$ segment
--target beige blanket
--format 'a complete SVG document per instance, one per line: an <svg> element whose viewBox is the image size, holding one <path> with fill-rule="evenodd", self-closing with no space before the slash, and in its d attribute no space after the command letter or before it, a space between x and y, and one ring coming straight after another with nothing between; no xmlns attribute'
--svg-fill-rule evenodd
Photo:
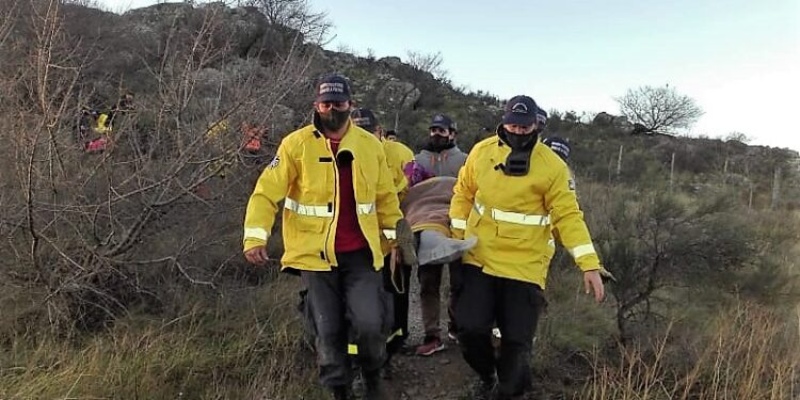
<svg viewBox="0 0 800 400"><path fill-rule="evenodd" d="M436 230L448 236L450 235L450 227L449 210L456 178L450 177L434 177L421 182L409 188L401 204L401 209L414 232L425 230Z"/></svg>

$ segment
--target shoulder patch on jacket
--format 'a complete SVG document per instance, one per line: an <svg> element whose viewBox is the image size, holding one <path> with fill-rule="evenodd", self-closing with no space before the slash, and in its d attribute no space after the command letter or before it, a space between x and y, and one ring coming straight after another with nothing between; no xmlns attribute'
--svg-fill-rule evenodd
<svg viewBox="0 0 800 400"><path fill-rule="evenodd" d="M266 167L268 169L272 169L276 168L279 164L280 160L280 158L277 154L273 159Z"/></svg>

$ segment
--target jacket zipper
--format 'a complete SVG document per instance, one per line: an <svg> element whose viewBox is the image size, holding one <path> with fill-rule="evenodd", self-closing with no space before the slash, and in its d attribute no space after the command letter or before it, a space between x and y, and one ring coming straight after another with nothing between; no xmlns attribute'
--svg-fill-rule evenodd
<svg viewBox="0 0 800 400"><path fill-rule="evenodd" d="M361 178L356 176L360 174L360 170L357 166L357 162L354 156L354 159L351 165L352 177L353 190L356 209L357 222L360 230L369 245L369 239L362 225L359 217L360 213L358 207L359 203L358 201L358 197L356 192L358 187L358 179ZM376 207L376 203L373 201L373 207ZM371 249L371 243L370 246Z"/></svg>
<svg viewBox="0 0 800 400"><path fill-rule="evenodd" d="M333 157L332 165L334 170L333 201L331 221L328 228L328 232L327 232L323 250L323 255L326 261L330 263L331 261L328 251L328 248L330 241L331 234L336 235L332 228L336 221L336 217L337 209L336 204L338 193L338 179L337 156L332 150L330 146L329 139L325 138L324 140L326 149Z"/></svg>

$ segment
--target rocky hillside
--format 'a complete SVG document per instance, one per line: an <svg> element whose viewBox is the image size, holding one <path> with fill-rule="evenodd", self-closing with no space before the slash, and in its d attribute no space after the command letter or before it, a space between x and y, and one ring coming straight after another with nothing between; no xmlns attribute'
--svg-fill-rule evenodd
<svg viewBox="0 0 800 400"><path fill-rule="evenodd" d="M426 141L428 121L434 113L448 113L460 126L459 146L467 150L492 131L502 112L502 100L482 92L466 93L445 79L393 57L380 59L324 50L299 32L276 23L274 16L249 7L232 8L222 4L159 4L118 15L64 1L0 1L0 141L0 293L0 365L0 398L177 398L320 399L314 380L313 356L301 351L301 325L296 311L299 280L276 270L249 266L241 255L242 218L248 193L283 135L309 120L315 76L335 70L351 78L357 103L377 110L385 127L399 129L401 139L417 149ZM569 112L551 110L546 135L560 135L571 140L581 203L604 263L619 279L602 308L580 294L581 283L570 257L561 251L548 275L548 311L540 323L533 368L537 398L649 398L644 392L668 398L706 398L702 394L736 393L736 398L784 398L797 386L796 325L785 326L784 306L796 304L797 212L800 187L796 152L748 145L737 141L636 134L625 120L604 113L590 120ZM401 399L458 399L473 378L454 344L450 350L430 358L400 355L391 386ZM79 120L91 110L106 111L121 102L110 129L82 138ZM268 132L259 149L248 152L244 135L253 125ZM412 313L412 349L420 337L419 315ZM280 256L280 234L270 238L272 260ZM620 347L620 337L636 339L645 346ZM85 146L105 138L99 151Z"/></svg>
<svg viewBox="0 0 800 400"><path fill-rule="evenodd" d="M230 8L218 2L192 6L188 3L169 3L131 10L121 15L73 4L64 5L59 11L61 24L57 27L64 46L72 49L68 61L81 69L67 103L76 109L82 105L98 107L111 105L121 92L135 92L139 108L179 113L181 123L198 123L206 126L223 117L230 117L237 122L247 120L268 124L276 137L307 121L314 77L329 71L340 72L351 79L358 104L375 109L384 125L399 130L402 140L417 148L425 141L427 123L432 113L445 112L459 124L461 147L468 149L493 129L501 113L502 101L490 95L466 93L424 71L404 63L397 56L377 59L330 51L309 43L300 32L273 23L255 7ZM673 175L681 176L681 182L695 187L709 181L756 186L756 191L769 191L776 169L781 168L783 180L796 178L798 153L792 151L750 146L734 141L630 135L630 125L603 113L588 124L578 121L574 114L554 112L548 133L569 137L575 144L576 167L582 173L600 180L616 177L620 146L623 154L619 176L630 182L638 181L645 173L661 173L672 168L672 153L675 157ZM24 17L11 33L11 41L24 42L34 35L37 26ZM142 125L153 124L154 115L142 114ZM21 17L32 10L18 10ZM15 62L26 62L24 56ZM546 99L539 99L545 107Z"/></svg>
<svg viewBox="0 0 800 400"><path fill-rule="evenodd" d="M278 133L307 120L313 78L324 72L337 71L351 78L358 104L377 110L384 126L398 129L402 138L414 148L424 143L427 121L434 112L445 112L456 120L462 133L459 143L467 149L494 127L501 112L501 101L491 96L461 92L449 83L435 79L433 75L406 64L396 57L376 59L325 50L306 42L299 32L279 25L272 25L256 8L230 8L218 3L197 6L176 3L155 5L118 15L80 6L64 6L64 32L79 44L78 49L89 62L82 71L80 81L82 100L103 103L112 101L121 88L136 93L141 102L159 102L159 81L175 52L191 50L193 75L197 80L193 95L216 105L217 111L206 117L217 117L236 104L236 93L224 93L246 80L264 78L283 90L268 106L273 110L266 117ZM648 171L670 169L675 154L674 173L686 177L681 181L695 188L708 180L735 184L756 185L758 191L768 191L777 168L791 180L796 176L798 154L792 151L750 146L734 141L676 138L664 136L630 136L630 124L619 124L612 118L595 118L591 124L580 123L573 115L555 112L548 134L562 135L574 140L577 168L590 176L602 180L616 174L616 163L621 145L623 154L620 175L629 181L635 181ZM275 73L282 74L281 82L277 82Z"/></svg>

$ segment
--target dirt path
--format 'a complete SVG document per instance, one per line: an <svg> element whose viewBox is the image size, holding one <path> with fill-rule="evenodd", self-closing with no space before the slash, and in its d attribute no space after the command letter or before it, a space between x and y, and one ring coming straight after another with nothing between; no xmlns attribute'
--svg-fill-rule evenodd
<svg viewBox="0 0 800 400"><path fill-rule="evenodd" d="M410 290L409 325L410 336L407 342L408 350L405 354L396 355L392 360L393 370L392 380L386 381L388 399L395 400L471 400L468 391L478 377L465 362L458 344L445 338L446 349L429 357L415 356L414 351L415 347L422 342L424 336L419 295L419 284L414 270ZM567 398L544 386L541 380L549 378L536 373L534 368L533 390L522 398L526 400L562 400ZM447 268L444 268L442 295L441 327L443 334L447 332L447 320L446 299L448 276Z"/></svg>
<svg viewBox="0 0 800 400"><path fill-rule="evenodd" d="M411 284L410 293L409 325L410 337L407 341L408 352L394 357L392 362L393 366L393 378L386 383L393 400L421 400L425 399L448 400L456 400L464 398L465 392L474 379L474 374L464 361L457 344L446 339L446 349L431 356L425 357L413 355L414 348L421 343L424 335L419 300L419 285L414 271ZM446 327L447 320L446 299L447 288L445 283L442 289L442 332L447 332ZM442 282L447 282L447 267Z"/></svg>

